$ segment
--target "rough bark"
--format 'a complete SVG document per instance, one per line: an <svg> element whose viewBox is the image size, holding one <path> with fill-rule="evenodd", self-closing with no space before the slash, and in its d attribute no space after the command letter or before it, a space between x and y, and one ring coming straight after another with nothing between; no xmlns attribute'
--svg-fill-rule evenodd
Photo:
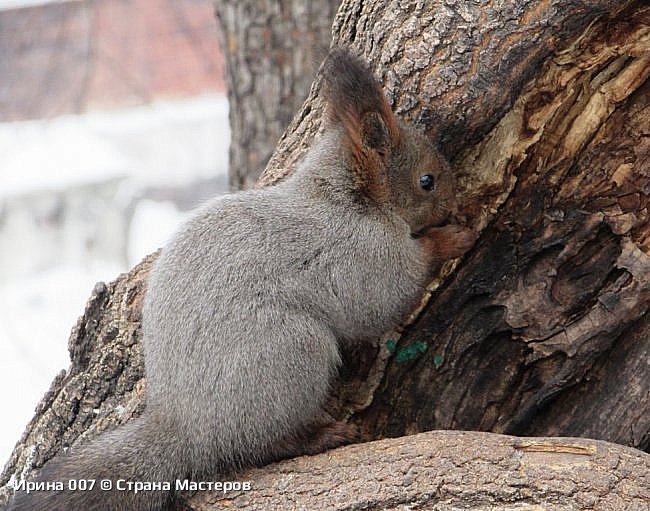
<svg viewBox="0 0 650 511"><path fill-rule="evenodd" d="M252 491L222 495L203 493L191 499L191 505L200 510L234 509L287 510L408 510L463 511L481 510L526 511L591 509L602 511L647 510L650 502L650 457L633 449L603 442L580 439L521 438L473 432L436 431L407 437L345 447L320 456L299 458L242 474L238 479L252 482Z"/></svg>
<svg viewBox="0 0 650 511"><path fill-rule="evenodd" d="M79 439L96 434L140 414L144 407L144 365L140 334L141 309L148 273L157 254L153 254L145 259L128 273L107 285L101 282L96 285L82 315L73 329L68 344L71 361L69 371L62 371L53 381L49 390L37 406L35 415L27 427L0 476L0 504L7 493L6 484L10 477L17 477L41 466L61 450Z"/></svg>
<svg viewBox="0 0 650 511"><path fill-rule="evenodd" d="M647 312L650 301L650 229L648 214L650 137L650 12L647 3L605 1L441 3L435 7L387 1L366 3L344 1L334 24L335 43L353 47L373 63L397 112L420 125L453 161L458 178L461 215L482 236L462 262L454 261L432 285L413 324L404 331L388 334L379 356L351 354L334 409L361 425L369 439L433 429L476 429L517 434L589 436L650 449L650 328ZM288 174L318 131L321 108L316 85L261 178L266 184Z"/></svg>
<svg viewBox="0 0 650 511"><path fill-rule="evenodd" d="M480 233L478 243L464 259L447 264L409 323L401 332L388 333L376 352L348 353L330 409L360 426L367 440L434 429L475 429L516 434L589 436L650 450L650 277L648 199L650 192L650 6L641 1L511 1L410 3L385 0L360 2L344 1L334 24L335 40L362 52L372 63L398 113L420 124L452 159L458 178L462 219ZM317 501L349 498L350 509L363 509L362 488L374 485L384 493L365 508L484 509L490 496L505 509L648 509L648 455L610 445L615 457L598 468L588 487L555 470L580 471L582 452L605 444L576 441L580 448L558 455L533 454L516 446L526 441L468 433L437 445L433 437L414 437L344 449L313 458L304 458L253 472L256 490L242 499L267 499L258 508L280 508L279 499L316 509ZM69 373L58 378L39 408L0 479L3 485L12 474L28 473L86 430L121 421L138 411L143 389L136 320L150 258L113 284L97 289L70 342L73 364ZM381 446L413 445L413 455L407 463L415 471L425 463L415 454L426 438L440 463L440 482L404 503L392 495L391 466L402 461L399 455L371 458ZM281 142L261 181L269 183L289 173L319 129L318 83ZM344 476L318 469L334 459L363 467ZM487 481L472 476L485 466L505 490L481 491ZM444 482L450 470L458 470L458 484L450 494ZM540 474L529 479L524 459L532 459ZM370 475L373 468L384 469L386 485ZM511 466L489 457L493 451L504 453ZM314 480L309 490L293 482ZM446 463L459 448L460 461ZM424 482L415 476L414 495ZM239 496L220 505L237 506ZM567 439L547 442L575 445ZM558 499L575 491L564 504ZM540 501L545 494L558 501ZM203 500L195 509L209 509Z"/></svg>
<svg viewBox="0 0 650 511"><path fill-rule="evenodd" d="M249 188L254 185L267 163L280 137L307 96L319 61L319 56L330 44L332 21L340 0L270 0L261 2L257 0L215 0L216 12L220 22L222 47L226 56L231 135L229 177L231 189Z"/></svg>

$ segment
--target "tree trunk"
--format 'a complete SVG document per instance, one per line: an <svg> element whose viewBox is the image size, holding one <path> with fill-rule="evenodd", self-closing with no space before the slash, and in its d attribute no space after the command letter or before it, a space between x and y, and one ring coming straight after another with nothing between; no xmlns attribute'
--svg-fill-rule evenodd
<svg viewBox="0 0 650 511"><path fill-rule="evenodd" d="M476 429L514 434L587 436L650 449L650 426L650 230L648 202L650 191L650 8L646 2L605 1L442 3L403 7L389 0L367 3L343 1L334 27L335 43L355 48L373 63L397 112L420 125L452 160L458 177L461 214L481 235L474 249L460 262L451 263L431 286L421 311L403 333L391 333L375 361L352 353L339 391L338 414L360 424L369 439L435 429ZM261 182L269 183L289 173L318 128L321 109L316 86L268 166Z"/></svg>
<svg viewBox="0 0 650 511"><path fill-rule="evenodd" d="M456 168L461 217L481 235L475 247L461 260L446 265L404 330L386 334L378 351L348 353L330 406L332 413L358 424L368 440L435 429L476 429L520 435L588 436L650 450L650 230L648 200L650 190L650 5L640 0L433 2L417 4L395 0L344 0L334 23L334 42L354 48L371 62L398 114L419 124L440 145ZM325 466L346 457L345 466L365 460L362 470L349 470L344 477L363 485L396 485L369 470L383 463L388 475L393 462L401 463L398 445L412 445L398 481L414 481L412 502L428 509L484 509L494 501L502 509L535 509L536 505L562 509L648 509L648 456L638 451L591 442L530 440L532 448L521 450L527 440L471 433L447 437L425 436L351 447L312 458L304 458L253 472L254 481L266 480L245 498L268 499L258 508L272 509L283 495L295 503L305 491L310 498L301 506L314 509L324 494L352 502L350 509L398 507L400 500L390 496L365 504ZM0 479L2 485L13 475L30 472L90 428L98 430L140 411L142 395L139 308L151 257L115 283L97 288L71 339L72 369L53 383ZM317 132L322 111L317 82L267 167L261 183L269 183L289 173ZM476 473L481 463L489 464L504 493L484 491L486 481ZM601 448L616 451L604 465L582 464L584 452L598 453ZM586 466L602 475L584 484L565 475ZM430 487L418 469L437 461L437 483ZM565 505L542 497L570 491L579 488ZM209 495L198 495L194 509L209 509ZM432 459L418 457L422 439L431 447ZM489 455L503 452L507 468ZM541 475L530 477L528 458ZM459 482L449 494L446 477ZM453 457L459 442L464 446L459 458ZM373 458L386 447L386 457Z"/></svg>
<svg viewBox="0 0 650 511"><path fill-rule="evenodd" d="M267 163L278 141L294 115L306 98L315 73L320 54L330 45L332 21L340 0L265 0L215 0L216 11L221 27L221 45L226 57L231 134L229 178L231 189L235 190L253 187Z"/></svg>

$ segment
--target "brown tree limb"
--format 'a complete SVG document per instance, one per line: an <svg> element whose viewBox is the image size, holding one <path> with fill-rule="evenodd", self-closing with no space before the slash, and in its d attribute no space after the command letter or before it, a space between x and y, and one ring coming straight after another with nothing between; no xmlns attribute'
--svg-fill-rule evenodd
<svg viewBox="0 0 650 511"><path fill-rule="evenodd" d="M522 438L475 432L435 431L411 436L340 448L319 456L298 458L242 474L236 479L251 482L252 490L232 494L200 493L190 501L194 509L204 510L231 509L289 510L300 509L336 511L425 509L440 511L472 510L569 511L584 509L603 511L647 510L650 502L650 457L633 449L600 441L568 438Z"/></svg>
<svg viewBox="0 0 650 511"><path fill-rule="evenodd" d="M632 15L643 2L596 0L539 0L532 2L492 0L480 3L436 1L414 5L393 0L343 0L333 26L333 43L354 48L370 62L381 80L396 113L417 124L440 144L441 150L455 162L461 155L459 148L465 149L480 141L511 108L527 83L537 76L543 63L573 41L580 41L589 25L600 19L606 21L627 7ZM289 173L309 145L320 124L321 105L317 100L318 86L311 90L309 97L283 137L262 177L262 183L267 184Z"/></svg>

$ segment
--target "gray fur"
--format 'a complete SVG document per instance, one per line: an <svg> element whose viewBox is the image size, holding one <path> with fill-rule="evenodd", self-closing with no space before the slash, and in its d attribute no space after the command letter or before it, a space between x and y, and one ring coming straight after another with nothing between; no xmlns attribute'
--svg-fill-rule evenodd
<svg viewBox="0 0 650 511"><path fill-rule="evenodd" d="M147 384L146 409L142 417L52 460L45 468L40 480L79 477L164 481L228 471L296 454L295 444L307 443L310 433L329 420L321 410L340 362L339 343L371 341L400 322L417 303L429 275L431 259L413 234L447 215L442 197L426 194L416 187L422 171L436 172L436 178L444 181L447 168L421 136L400 125L400 140L388 140L382 150L392 144L393 154L381 154L389 194L376 193L389 202L380 203L363 197L349 167L353 164L346 141L351 124L345 129L333 121L293 175L275 186L227 195L207 203L178 232L162 252L150 276L143 311L143 331ZM124 492L84 494L64 493L16 497L12 510L54 511L71 509L148 511L163 508L169 496L160 494L137 497ZM346 79L355 71L356 59L338 53L338 59L353 59ZM366 161L379 161L376 154Z"/></svg>

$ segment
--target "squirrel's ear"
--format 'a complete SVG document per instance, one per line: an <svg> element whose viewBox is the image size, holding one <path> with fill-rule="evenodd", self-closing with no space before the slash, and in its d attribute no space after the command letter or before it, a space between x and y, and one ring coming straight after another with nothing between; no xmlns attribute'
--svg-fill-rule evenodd
<svg viewBox="0 0 650 511"><path fill-rule="evenodd" d="M327 106L328 121L342 125L346 133L350 150L354 159L362 166L373 166L373 160L381 158L398 142L399 130L394 116L380 86L366 63L342 48L333 48L326 58L323 67L323 91Z"/></svg>
<svg viewBox="0 0 650 511"><path fill-rule="evenodd" d="M365 146L376 151L382 156L389 150L391 142L390 138L390 134L383 118L376 112L369 112L362 117L361 122L361 134L362 140Z"/></svg>

